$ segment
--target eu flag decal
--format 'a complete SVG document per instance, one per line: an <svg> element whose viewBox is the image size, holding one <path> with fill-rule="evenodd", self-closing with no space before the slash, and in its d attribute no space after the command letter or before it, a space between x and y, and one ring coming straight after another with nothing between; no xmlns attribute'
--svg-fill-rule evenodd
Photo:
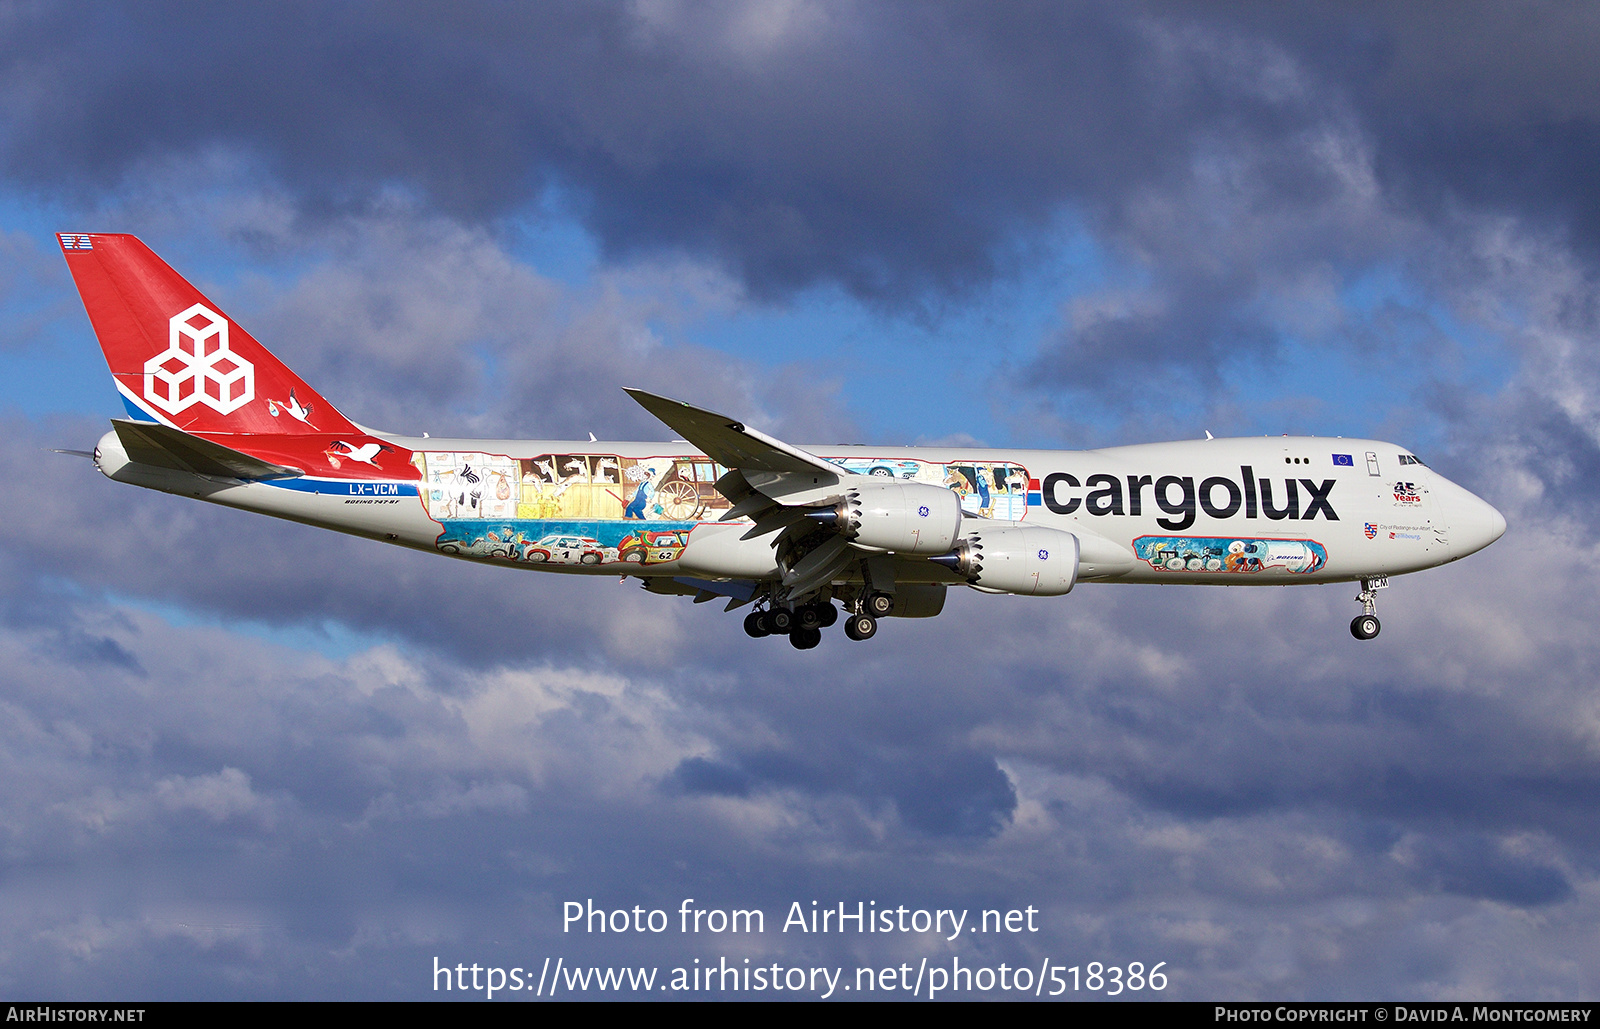
<svg viewBox="0 0 1600 1029"><path fill-rule="evenodd" d="M1349 454L1337 454L1332 454L1332 461L1335 466L1353 467L1353 457Z"/></svg>

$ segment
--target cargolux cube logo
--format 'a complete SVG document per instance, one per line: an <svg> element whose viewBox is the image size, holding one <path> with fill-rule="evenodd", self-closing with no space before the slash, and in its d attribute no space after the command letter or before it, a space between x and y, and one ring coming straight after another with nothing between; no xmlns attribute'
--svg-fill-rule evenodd
<svg viewBox="0 0 1600 1029"><path fill-rule="evenodd" d="M199 401L225 416L254 399L254 371L252 363L231 352L229 345L229 322L200 303L169 319L169 349L147 361L144 368L144 398L168 413L178 414Z"/></svg>

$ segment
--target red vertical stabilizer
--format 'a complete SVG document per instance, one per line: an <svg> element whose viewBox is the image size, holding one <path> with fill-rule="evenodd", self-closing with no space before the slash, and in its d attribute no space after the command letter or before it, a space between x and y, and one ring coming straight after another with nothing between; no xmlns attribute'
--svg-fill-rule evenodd
<svg viewBox="0 0 1600 1029"><path fill-rule="evenodd" d="M60 234L58 238L120 394L132 418L162 422L192 433L303 434L312 433L358 433L358 428L134 236L122 234Z"/></svg>

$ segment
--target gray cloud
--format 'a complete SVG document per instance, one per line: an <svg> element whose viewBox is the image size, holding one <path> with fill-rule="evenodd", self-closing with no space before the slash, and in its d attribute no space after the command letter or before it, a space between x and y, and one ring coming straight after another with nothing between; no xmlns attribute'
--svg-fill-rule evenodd
<svg viewBox="0 0 1600 1029"><path fill-rule="evenodd" d="M377 648L338 662L42 591L54 620L122 647L144 670L81 663L23 625L4 625L6 893L10 982L196 996L427 996L430 957L528 964L547 951L575 960L677 962L725 953L792 960L796 945L773 929L760 941L572 937L558 931L562 900L672 908L682 899L761 906L776 920L794 899L1042 907L1045 927L1038 937L936 947L971 961L1032 963L1059 951L1167 959L1173 996L1523 995L1527 976L1560 994L1592 987L1561 955L1591 922L1592 848L1549 787L1528 786L1557 804L1541 807L1480 792L1479 784L1517 775L1517 753L1540 753L1548 767L1593 777L1593 757L1555 746L1580 694L1541 684L1510 691L1479 714L1447 715L1461 690L1428 652L1395 662L1411 703L1366 700L1361 658L1347 645L1259 647L1257 667L1216 670L1228 646L1215 627L1286 602L1307 616L1343 598L1264 591L1208 609L1198 589L1160 603L1109 594L991 616L978 599L937 632L949 654L982 637L1006 654L976 702L968 675L927 658L930 626L886 626L887 654L919 687L848 674L840 686L755 662L728 679L709 669L689 678L521 660L473 671L414 649ZM906 806L948 806L980 762L924 769L888 807L869 767L820 756L801 774L758 767L748 785L730 788L727 769L748 759L752 735L810 755L827 738L870 741L887 730L899 720L966 737L976 753L1001 754L1009 814L1002 824L929 848L929 833L960 826ZM1476 780L1414 782L1409 804L1367 811L1361 783L1394 767L1431 768L1451 749L1476 757ZM1178 798L1127 786L1180 762L1236 799L1222 809L1190 809ZM883 963L921 956L908 942L831 938L805 944L815 960ZM1505 719L1511 705L1549 712L1529 720L1526 746L1474 747L1473 726ZM1040 689L1038 625L1066 619L1075 660ZM1491 640L1462 658L1493 691L1503 662ZM1373 721L1415 721L1416 735L1392 740ZM107 888L64 887L48 866ZM1501 911L1538 909L1540 931ZM1244 756L1275 740L1297 755ZM115 889L92 873L115 865ZM918 762L892 761L910 780Z"/></svg>
<svg viewBox="0 0 1600 1029"><path fill-rule="evenodd" d="M778 389L753 363L688 343L664 339L653 323L674 327L702 315L737 312L746 302L737 284L703 264L678 259L606 271L578 290L541 278L488 235L441 220L398 212L346 225L333 255L297 279L292 290L250 291L236 315L267 339L287 341L283 357L354 418L403 431L483 437L583 439L589 430L622 439L668 439L671 433L620 391L623 385L637 385L726 411L794 438L849 436L852 422L823 385L791 380Z"/></svg>
<svg viewBox="0 0 1600 1029"><path fill-rule="evenodd" d="M1390 325L1345 309L1343 293L1375 273L1428 282L1489 215L1565 232L1587 254L1590 152L1578 142L1590 120L1581 42L1593 33L1586 15L1543 5L1460 16L1400 11L1357 21L1330 7L1250 6L1247 17L1172 3L1109 11L1091 4L984 9L808 3L706 6L645 2L527 9L279 6L265 13L142 6L111 16L43 6L15 12L1 59L10 119L0 144L11 180L70 197L159 177L186 160L277 188L271 230L223 217L228 232L268 247L333 211L373 215L402 194L469 225L500 225L554 190L556 207L581 219L608 255L692 255L759 299L832 282L871 302L931 313L1029 267L1068 215L1092 234L1114 274L1108 287L1075 295L1018 379L1077 404L1132 376L1151 384L1144 397L1201 391L1231 405L1240 363L1270 367L1288 343L1362 354L1397 347ZM386 324L434 304L437 267L412 278L413 299L392 305L366 272L336 272L302 286L297 327L381 336L391 357L365 365L373 393L429 376L442 395L464 395L488 373L531 386L581 382L582 370L547 362L537 370L485 368L468 353L403 352L408 329L456 338L466 348L517 333L516 315L553 313L541 290L468 230L456 241L435 227L431 244L387 238L368 252L419 247L487 277L478 295L452 296L453 323ZM521 303L482 307L492 289L522 286Z"/></svg>
<svg viewBox="0 0 1600 1029"><path fill-rule="evenodd" d="M172 154L235 149L268 170L311 210L367 205L396 183L457 216L479 220L517 208L557 181L610 252L681 247L713 255L760 294L836 280L862 296L906 301L925 289L965 288L1004 270L1009 237L1073 208L1115 233L1138 219L1136 197L1186 179L1219 147L1258 151L1243 180L1267 199L1304 207L1336 186L1338 158L1303 150L1340 116L1371 146L1377 179L1415 208L1435 211L1438 191L1497 210L1556 212L1587 238L1592 158L1579 139L1592 118L1582 42L1593 35L1588 15L1546 5L1463 14L1403 10L1352 20L1330 7L1252 7L1249 20L1183 4L1111 9L1094 5L877 7L839 2L708 6L652 3L456 7L279 5L261 12L150 5L100 12L48 5L12 11L1 58L10 118L3 149L9 175L54 191L98 190Z"/></svg>

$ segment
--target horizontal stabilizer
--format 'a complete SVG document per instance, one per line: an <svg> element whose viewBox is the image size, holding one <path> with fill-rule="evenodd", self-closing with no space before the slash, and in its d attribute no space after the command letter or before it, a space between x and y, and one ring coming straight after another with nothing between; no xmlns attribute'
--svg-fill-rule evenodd
<svg viewBox="0 0 1600 1029"><path fill-rule="evenodd" d="M247 479L271 479L296 477L304 474L302 469L277 465L171 427L153 423L112 418L112 425L130 460L140 464L203 475Z"/></svg>

